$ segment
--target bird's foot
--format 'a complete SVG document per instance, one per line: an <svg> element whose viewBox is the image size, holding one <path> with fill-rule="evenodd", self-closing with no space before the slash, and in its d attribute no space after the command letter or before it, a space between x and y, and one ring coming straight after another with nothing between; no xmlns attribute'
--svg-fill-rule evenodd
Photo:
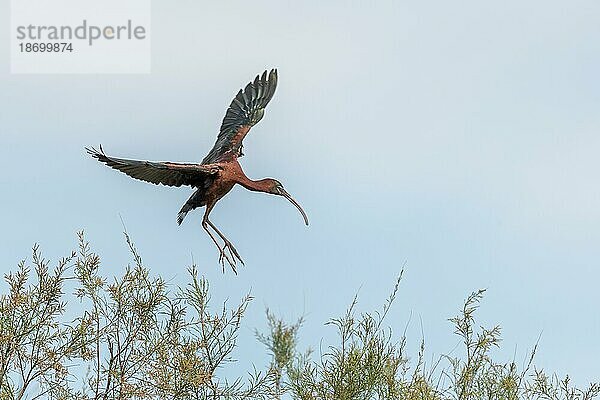
<svg viewBox="0 0 600 400"><path fill-rule="evenodd" d="M238 252L232 244L232 243L227 240L225 240L223 250L227 249L234 260L236 259L240 261L242 265L246 265L245 264Z"/></svg>
<svg viewBox="0 0 600 400"><path fill-rule="evenodd" d="M223 273L225 273L225 261L229 265L235 274L237 275L236 264L235 259L232 255L231 257L225 252L226 246L222 247L224 248L219 248L220 253L219 258L219 262L222 266Z"/></svg>

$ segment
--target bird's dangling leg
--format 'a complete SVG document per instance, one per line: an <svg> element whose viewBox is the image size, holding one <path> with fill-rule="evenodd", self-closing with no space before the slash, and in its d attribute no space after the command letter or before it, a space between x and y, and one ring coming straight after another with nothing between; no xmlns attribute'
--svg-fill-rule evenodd
<svg viewBox="0 0 600 400"><path fill-rule="evenodd" d="M219 258L219 262L223 268L223 273L225 270L225 259L229 265L232 269L237 276L237 273L235 259L233 256L231 257L226 253L225 248L227 247L226 243L222 248L216 239L210 231L208 226L211 225L214 229L214 226L208 218L208 216L214 205L214 204L207 205L206 211L203 217L202 224L203 229L205 230L218 248L220 253ZM221 236L220 231L218 236Z"/></svg>
<svg viewBox="0 0 600 400"><path fill-rule="evenodd" d="M209 219L208 223L213 229L221 238L224 242L224 245L223 250L228 249L231 254L232 259L233 258L237 258L242 264L242 265L246 265L245 264L238 252L233 245L219 230Z"/></svg>
<svg viewBox="0 0 600 400"><path fill-rule="evenodd" d="M235 274L237 274L235 263L225 251L224 247L222 248L208 228L208 225L203 221L202 225L204 229L208 234L213 241L220 252L219 257L219 262L223 268L223 272L225 272L225 259L229 265L232 269Z"/></svg>

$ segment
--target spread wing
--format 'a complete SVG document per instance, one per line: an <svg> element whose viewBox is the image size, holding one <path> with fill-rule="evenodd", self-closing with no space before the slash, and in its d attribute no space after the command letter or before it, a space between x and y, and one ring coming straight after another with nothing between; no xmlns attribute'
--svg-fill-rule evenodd
<svg viewBox="0 0 600 400"><path fill-rule="evenodd" d="M243 90L240 90L230 105L223 120L217 140L214 146L202 162L204 164L214 163L229 160L235 157L239 156L242 145L242 141L252 126L259 122L263 117L265 108L273 96L277 85L277 70L273 69L267 74L267 70L260 76L257 75L254 81L249 83Z"/></svg>
<svg viewBox="0 0 600 400"><path fill-rule="evenodd" d="M101 146L99 151L94 148L86 148L87 152L99 161L134 178L155 184L162 184L168 186L179 186L184 185L197 186L202 184L207 177L217 174L220 168L217 166L164 162L156 162L116 158L107 156Z"/></svg>

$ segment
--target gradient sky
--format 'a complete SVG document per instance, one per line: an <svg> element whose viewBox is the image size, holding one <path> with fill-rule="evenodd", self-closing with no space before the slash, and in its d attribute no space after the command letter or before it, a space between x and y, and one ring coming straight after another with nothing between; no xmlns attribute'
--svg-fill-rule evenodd
<svg viewBox="0 0 600 400"><path fill-rule="evenodd" d="M414 356L423 330L429 358L452 351L458 342L449 321L472 290L488 288L479 316L483 325L501 324L504 338L498 359L521 361L542 333L536 364L547 370L571 375L579 385L600 377L599 261L600 257L600 3L596 1L471 1L273 2L152 2L152 73L148 75L9 75L9 29L0 29L0 131L1 189L0 272L6 273L30 253L31 244L39 242L46 256L55 260L76 247L76 230L85 229L94 249L103 257L104 274L119 274L130 259L122 234L121 215L148 267L176 283L183 283L192 258L211 281L215 305L227 298L234 302L251 289L256 299L248 310L237 355L243 366L268 362L252 331L265 326L264 307L290 319L306 314L301 345L319 349L321 335L331 339L333 330L322 326L329 318L341 315L358 291L361 312L382 306L404 262L406 273L388 322L399 335L410 318L408 350ZM285 200L236 188L215 208L211 218L235 244L247 263L238 276L221 273L216 248L200 227L202 210L190 214L181 228L175 222L177 212L192 190L159 187L133 180L90 159L82 147L101 143L110 155L133 158L199 162L212 146L227 106L238 89L264 69L278 67L280 83L265 116L245 140L244 170L251 178L274 177L305 207L312 225L305 227L298 212ZM9 1L0 0L0 18L8 22Z"/></svg>

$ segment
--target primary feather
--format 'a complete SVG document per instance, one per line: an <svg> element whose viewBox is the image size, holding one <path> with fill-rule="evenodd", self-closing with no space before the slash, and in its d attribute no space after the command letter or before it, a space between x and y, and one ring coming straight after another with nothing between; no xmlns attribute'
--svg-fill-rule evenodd
<svg viewBox="0 0 600 400"><path fill-rule="evenodd" d="M241 89L232 101L225 115L215 144L211 150L201 163L205 164L214 163L228 160L239 155L244 137L252 127L262 119L265 109L275 92L277 84L277 69L272 69L268 74L265 70L262 75L257 75L254 81L247 84L243 90Z"/></svg>
<svg viewBox="0 0 600 400"><path fill-rule="evenodd" d="M166 186L174 186L178 187L184 185L196 187L205 182L206 178L217 173L219 169L217 167L204 165L166 162L158 162L124 159L107 156L101 146L99 151L93 148L86 148L87 152L99 161L132 177L137 179L155 184L162 184Z"/></svg>

